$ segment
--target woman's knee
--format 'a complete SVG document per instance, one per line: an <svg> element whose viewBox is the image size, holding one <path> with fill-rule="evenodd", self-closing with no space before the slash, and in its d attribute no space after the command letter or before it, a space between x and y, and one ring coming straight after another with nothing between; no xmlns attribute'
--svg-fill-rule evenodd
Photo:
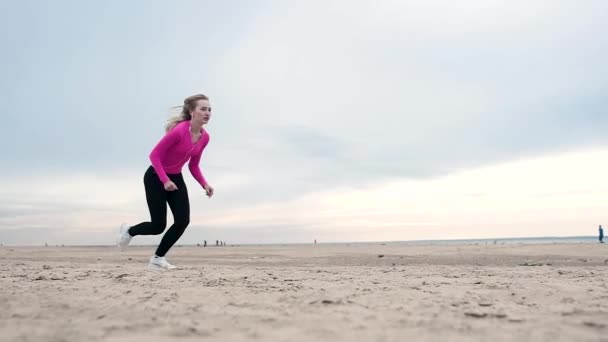
<svg viewBox="0 0 608 342"><path fill-rule="evenodd" d="M183 229L184 229L188 226L190 222L190 218L188 217L183 217L177 219L174 224L179 227Z"/></svg>
<svg viewBox="0 0 608 342"><path fill-rule="evenodd" d="M153 221L152 224L153 225L152 229L151 229L154 235L158 235L163 233L166 227L166 220L164 221Z"/></svg>

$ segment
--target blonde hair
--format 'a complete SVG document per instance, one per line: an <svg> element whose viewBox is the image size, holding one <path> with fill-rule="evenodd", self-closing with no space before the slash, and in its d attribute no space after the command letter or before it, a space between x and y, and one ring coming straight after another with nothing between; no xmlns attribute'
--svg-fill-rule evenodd
<svg viewBox="0 0 608 342"><path fill-rule="evenodd" d="M173 128L180 122L192 119L191 112L194 111L197 101L202 100L209 100L209 98L202 94L197 94L188 97L184 100L184 104L181 106L172 107L172 109L181 108L181 112L180 113L169 118L165 127L166 132L170 131Z"/></svg>

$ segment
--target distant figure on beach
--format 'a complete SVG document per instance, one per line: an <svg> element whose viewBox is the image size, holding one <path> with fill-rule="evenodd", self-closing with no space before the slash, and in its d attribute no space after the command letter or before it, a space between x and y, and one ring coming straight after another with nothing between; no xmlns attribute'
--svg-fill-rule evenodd
<svg viewBox="0 0 608 342"><path fill-rule="evenodd" d="M315 246L317 244L317 240L315 238L314 243Z"/></svg>
<svg viewBox="0 0 608 342"><path fill-rule="evenodd" d="M216 240L216 246L219 246L219 240Z"/></svg>
<svg viewBox="0 0 608 342"><path fill-rule="evenodd" d="M604 243L603 240L604 235L602 226L600 224L599 226L599 241L600 243Z"/></svg>
<svg viewBox="0 0 608 342"><path fill-rule="evenodd" d="M207 242L208 241L204 240L204 246L202 247L207 247Z"/></svg>
<svg viewBox="0 0 608 342"><path fill-rule="evenodd" d="M203 177L199 165L202 153L209 141L209 133L202 127L210 121L211 109L208 96L197 94L185 99L180 114L169 119L165 128L166 133L153 149L149 156L151 164L146 171L143 178L147 202L150 213L151 222L142 222L131 227L124 223L120 226L120 233L116 243L122 251L127 247L134 236L141 235L158 235L164 232L167 222L167 202L172 212L174 222L164 235L154 255L150 257L149 266L150 270L167 270L176 268L164 258L168 251L174 245L184 232L190 221L190 208L188 192L181 171L184 164L189 160L188 167L190 172L204 190L209 198L213 196L214 190Z"/></svg>

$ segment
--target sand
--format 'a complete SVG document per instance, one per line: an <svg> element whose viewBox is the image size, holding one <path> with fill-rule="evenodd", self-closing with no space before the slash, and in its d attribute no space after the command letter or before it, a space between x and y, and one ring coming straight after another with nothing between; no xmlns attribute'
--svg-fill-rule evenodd
<svg viewBox="0 0 608 342"><path fill-rule="evenodd" d="M0 341L363 341L608 341L608 246L599 244L475 245L410 246L370 244L299 246L175 247L166 258L181 269L166 273L149 272L146 267L153 246L134 247L122 253L110 247L0 247Z"/></svg>

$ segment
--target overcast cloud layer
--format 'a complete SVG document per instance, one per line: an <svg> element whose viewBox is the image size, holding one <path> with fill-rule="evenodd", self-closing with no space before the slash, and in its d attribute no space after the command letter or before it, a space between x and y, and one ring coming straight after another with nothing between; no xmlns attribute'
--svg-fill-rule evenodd
<svg viewBox="0 0 608 342"><path fill-rule="evenodd" d="M602 218L608 198L601 173L589 184L589 168L602 168L608 143L608 67L608 5L602 1L470 1L289 1L223 2L177 1L4 2L0 4L0 92L3 123L0 127L0 150L5 177L0 182L0 240L8 244L68 243L112 243L111 231L122 221L136 223L148 217L141 181L151 148L161 136L169 107L180 104L186 96L201 92L210 96L214 114L208 126L212 138L200 164L206 177L216 188L216 197L209 201L187 173L194 211L191 227L182 242L222 239L235 242L305 242L319 236L332 241L555 235L589 235ZM456 177L460 186L497 197L501 190L479 189L479 178L461 176L482 170L490 184L538 184L531 175L540 169L551 173L575 160L580 164L546 189L524 192L499 205L521 219L514 221L484 206L481 197L456 211L435 211L444 199L454 206L468 196L464 190L433 192L437 184ZM533 197L548 192L560 194L560 205ZM580 217L565 217L565 209L579 208ZM513 174L500 171L518 164L520 172ZM403 198L415 186L417 197ZM436 202L422 200L435 192ZM393 211L369 211L377 206ZM483 230L475 225L484 216Z"/></svg>

